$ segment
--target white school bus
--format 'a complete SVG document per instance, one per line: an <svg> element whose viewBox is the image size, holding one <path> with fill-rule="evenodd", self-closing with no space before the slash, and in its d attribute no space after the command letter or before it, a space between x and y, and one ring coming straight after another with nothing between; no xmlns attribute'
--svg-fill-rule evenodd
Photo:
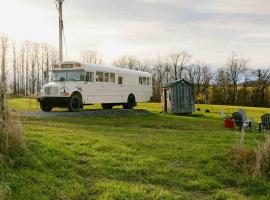
<svg viewBox="0 0 270 200"><path fill-rule="evenodd" d="M104 109L110 109L116 105L122 105L124 109L133 109L137 104L137 102L149 102L152 95L152 77L150 73L113 67L91 64L85 64L78 62L62 62L64 63L55 64L52 71L50 83L43 86L38 99L42 111L49 112L55 107L67 107L72 113L81 110L84 105L90 105L98 103L101 103Z"/></svg>

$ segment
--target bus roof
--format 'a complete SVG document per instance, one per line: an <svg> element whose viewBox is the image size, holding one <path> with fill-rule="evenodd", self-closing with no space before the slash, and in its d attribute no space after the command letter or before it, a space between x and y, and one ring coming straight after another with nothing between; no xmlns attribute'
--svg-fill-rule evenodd
<svg viewBox="0 0 270 200"><path fill-rule="evenodd" d="M112 73L116 73L126 75L134 75L141 76L152 77L152 75L150 73L141 71L131 70L123 68L110 66L101 65L93 64L84 63L73 61L69 61L65 62L62 62L61 65L66 64L80 64L81 66L81 68L86 69L97 71L108 72Z"/></svg>

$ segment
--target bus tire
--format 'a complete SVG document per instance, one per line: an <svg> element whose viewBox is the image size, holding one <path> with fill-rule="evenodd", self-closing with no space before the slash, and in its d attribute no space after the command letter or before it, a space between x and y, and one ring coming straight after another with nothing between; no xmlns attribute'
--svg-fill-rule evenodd
<svg viewBox="0 0 270 200"><path fill-rule="evenodd" d="M45 112L49 112L54 108L49 104L47 104L43 102L41 102L40 105L41 110Z"/></svg>
<svg viewBox="0 0 270 200"><path fill-rule="evenodd" d="M127 102L128 103L123 104L123 108L126 109L132 109L137 105L136 101L135 96L131 94L132 95L129 95Z"/></svg>
<svg viewBox="0 0 270 200"><path fill-rule="evenodd" d="M101 104L103 109L112 109L113 108L113 104Z"/></svg>
<svg viewBox="0 0 270 200"><path fill-rule="evenodd" d="M69 102L68 108L70 112L76 112L80 111L82 105L81 101L82 102L81 98L77 95L75 94L71 96Z"/></svg>

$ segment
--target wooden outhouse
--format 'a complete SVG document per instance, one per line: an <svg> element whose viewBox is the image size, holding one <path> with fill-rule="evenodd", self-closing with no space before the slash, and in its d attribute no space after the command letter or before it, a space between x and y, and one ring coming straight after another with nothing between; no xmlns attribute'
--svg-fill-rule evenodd
<svg viewBox="0 0 270 200"><path fill-rule="evenodd" d="M162 89L162 108L163 112L166 112L176 114L192 114L195 110L195 103L194 86L193 84L183 79L172 82L172 83L169 84Z"/></svg>

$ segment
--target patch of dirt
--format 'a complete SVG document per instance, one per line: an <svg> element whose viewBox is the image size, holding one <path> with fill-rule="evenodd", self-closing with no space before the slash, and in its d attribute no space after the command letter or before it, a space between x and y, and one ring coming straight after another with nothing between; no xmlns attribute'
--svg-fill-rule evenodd
<svg viewBox="0 0 270 200"><path fill-rule="evenodd" d="M146 110L136 110L116 109L112 109L110 110L86 110L78 112L56 111L48 112L36 111L17 111L16 113L20 115L31 117L35 117L40 118L47 117L51 118L52 117L73 117L92 116L142 116L149 115L152 113Z"/></svg>

